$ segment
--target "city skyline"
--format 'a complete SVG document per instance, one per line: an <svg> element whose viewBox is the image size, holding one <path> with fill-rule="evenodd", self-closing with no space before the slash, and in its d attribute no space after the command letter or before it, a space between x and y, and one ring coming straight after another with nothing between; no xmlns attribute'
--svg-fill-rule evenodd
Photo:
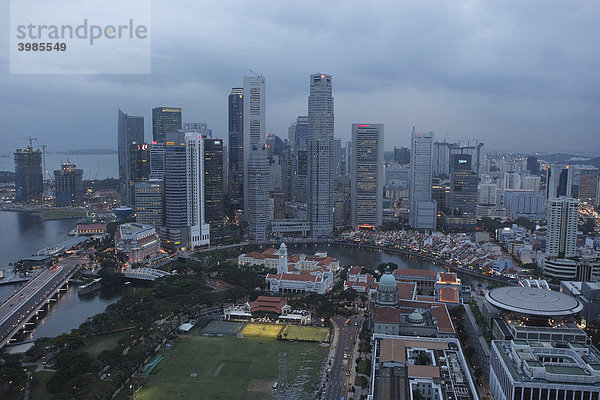
<svg viewBox="0 0 600 400"><path fill-rule="evenodd" d="M167 8L161 3L153 3L153 13L164 16L166 20L181 19L181 31L167 31L167 23L157 20L153 24L154 54L152 75L112 76L23 76L2 74L0 82L12 95L3 105L1 115L8 129L19 133L17 137L35 135L35 126L44 122L49 150L90 148L90 143L103 148L116 148L116 143L105 134L114 131L113 109L117 107L150 118L152 108L162 105L182 107L185 121L206 121L214 130L216 137L227 137L227 94L251 68L269 78L267 132L283 137L295 116L305 114L305 76L322 69L336 77L336 136L348 140L351 123L357 120L377 120L387 125L388 147L408 145L411 126L463 142L476 138L486 143L487 149L496 150L598 152L598 142L594 140L599 120L597 96L592 89L599 80L598 73L593 67L599 57L598 50L588 45L589 38L597 36L598 4L545 3L542 11L527 2L496 5L482 4L442 4L437 14L430 15L428 6L410 3L398 5L357 5L343 12L337 7L322 7L322 14L313 21L308 16L314 3L277 5L266 2L259 15L256 7L230 5L190 4L189 16L195 13L210 14L215 22L200 29L191 29L190 21L179 13L181 8ZM391 11L400 19L353 31L354 24L359 18L380 16ZM235 18L240 12L256 29L248 35L217 21ZM327 42L307 49L313 35L307 28L326 19L330 24L320 24L320 38L327 38ZM10 137L3 145L3 152L23 145L18 139ZM58 110L71 109L74 116L66 128ZM33 123L24 128L16 115L29 114ZM376 57L362 57L360 63L349 62L362 52L381 54ZM266 43L256 37L267 33L265 25L271 30L268 37L279 37ZM197 51L181 50L188 40L193 40ZM290 59L278 57L281 52L294 48ZM145 137L150 140L151 125L147 119ZM301 24L293 23L295 16L306 16ZM497 29L486 30L488 24ZM203 57L198 63L196 53Z"/></svg>

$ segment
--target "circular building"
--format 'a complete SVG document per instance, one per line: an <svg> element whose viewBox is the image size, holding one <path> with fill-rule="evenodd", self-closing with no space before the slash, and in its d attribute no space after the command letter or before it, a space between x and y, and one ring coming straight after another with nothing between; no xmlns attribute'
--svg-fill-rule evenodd
<svg viewBox="0 0 600 400"><path fill-rule="evenodd" d="M486 300L495 307L505 311L526 316L543 317L563 317L573 315L582 310L583 306L578 300L564 293L542 289L516 286L517 287L502 287L493 289L487 292L485 296Z"/></svg>

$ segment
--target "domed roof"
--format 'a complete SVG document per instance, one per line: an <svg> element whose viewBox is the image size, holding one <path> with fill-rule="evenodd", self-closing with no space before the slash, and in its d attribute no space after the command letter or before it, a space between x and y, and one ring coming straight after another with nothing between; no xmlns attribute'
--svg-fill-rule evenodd
<svg viewBox="0 0 600 400"><path fill-rule="evenodd" d="M396 281L394 277L391 273L387 272L380 278L379 285L380 287L384 286L387 287L391 287L395 288L396 286Z"/></svg>
<svg viewBox="0 0 600 400"><path fill-rule="evenodd" d="M414 323L421 323L425 320L424 319L423 315L419 312L415 310L408 316L409 322Z"/></svg>

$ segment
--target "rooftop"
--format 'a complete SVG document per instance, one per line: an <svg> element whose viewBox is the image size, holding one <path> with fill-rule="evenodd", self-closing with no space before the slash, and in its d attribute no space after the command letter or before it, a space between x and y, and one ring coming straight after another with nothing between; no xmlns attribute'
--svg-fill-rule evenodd
<svg viewBox="0 0 600 400"><path fill-rule="evenodd" d="M485 296L486 300L494 306L500 309L521 314L538 316L543 317L556 317L573 315L581 311L583 307L578 300L566 294L560 292L543 289L515 286L517 287L501 287L493 289L487 292Z"/></svg>
<svg viewBox="0 0 600 400"><path fill-rule="evenodd" d="M511 341L493 341L492 349L499 354L503 364L516 382L527 382L536 381L567 385L591 385L600 387L600 370L596 367L600 361L600 353L595 347L588 345L567 343L563 342L513 340Z"/></svg>

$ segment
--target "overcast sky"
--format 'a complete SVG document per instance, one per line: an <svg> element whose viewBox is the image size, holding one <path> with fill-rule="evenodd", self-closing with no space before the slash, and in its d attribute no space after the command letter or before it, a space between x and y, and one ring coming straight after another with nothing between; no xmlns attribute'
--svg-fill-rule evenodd
<svg viewBox="0 0 600 400"><path fill-rule="evenodd" d="M410 129L435 132L436 138L452 141L481 140L488 150L585 152L598 156L600 147L600 1L464 1L291 1L152 1L152 73L148 75L9 75L8 38L1 40L0 77L0 114L2 137L1 151L11 151L26 144L20 137L37 136L49 151L98 147L117 149L117 109L146 116L146 138L151 139L151 108L157 106L182 106L184 121L208 122L217 137L227 138L227 97L231 88L239 86L250 68L267 77L267 131L287 139L287 128L297 115L306 115L310 73L322 72L334 75L335 135L349 141L352 122L385 123L385 149L409 144ZM9 1L2 1L0 22L8 27Z"/></svg>

